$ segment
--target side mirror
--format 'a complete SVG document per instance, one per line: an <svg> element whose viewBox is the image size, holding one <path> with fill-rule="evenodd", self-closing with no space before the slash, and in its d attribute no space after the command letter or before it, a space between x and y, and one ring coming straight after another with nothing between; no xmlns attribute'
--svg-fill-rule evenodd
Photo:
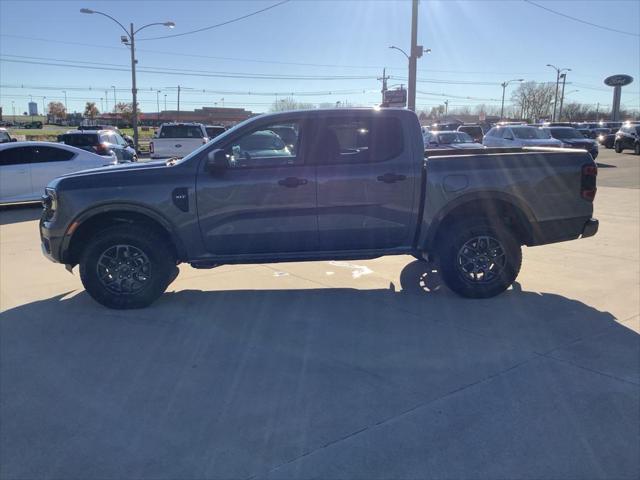
<svg viewBox="0 0 640 480"><path fill-rule="evenodd" d="M9 141L13 142L17 142L17 138L11 138L11 140Z"/></svg>
<svg viewBox="0 0 640 480"><path fill-rule="evenodd" d="M229 162L227 156L223 150L219 149L216 149L208 153L206 164L206 170L212 173L220 173L229 168Z"/></svg>

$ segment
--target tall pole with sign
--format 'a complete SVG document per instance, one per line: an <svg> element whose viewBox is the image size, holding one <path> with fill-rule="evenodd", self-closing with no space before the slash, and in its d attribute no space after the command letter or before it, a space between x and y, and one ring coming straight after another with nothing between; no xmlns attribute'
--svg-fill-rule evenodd
<svg viewBox="0 0 640 480"><path fill-rule="evenodd" d="M604 81L605 85L613 87L613 98L611 120L614 121L620 121L620 112L621 90L622 87L632 83L634 77L624 74L619 74L607 77Z"/></svg>
<svg viewBox="0 0 640 480"><path fill-rule="evenodd" d="M417 69L417 58L422 55L418 55L417 36L418 10L418 0L413 0L412 5L411 41L411 47L409 59L408 90L408 109L414 111L415 111L416 101L416 91Z"/></svg>

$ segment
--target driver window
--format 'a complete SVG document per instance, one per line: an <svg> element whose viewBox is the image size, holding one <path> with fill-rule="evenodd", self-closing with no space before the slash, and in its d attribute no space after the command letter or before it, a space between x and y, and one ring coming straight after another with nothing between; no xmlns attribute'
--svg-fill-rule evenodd
<svg viewBox="0 0 640 480"><path fill-rule="evenodd" d="M299 154L300 132L300 122L287 122L265 126L250 132L232 141L226 152L229 159L230 168L247 168L297 165L302 162Z"/></svg>

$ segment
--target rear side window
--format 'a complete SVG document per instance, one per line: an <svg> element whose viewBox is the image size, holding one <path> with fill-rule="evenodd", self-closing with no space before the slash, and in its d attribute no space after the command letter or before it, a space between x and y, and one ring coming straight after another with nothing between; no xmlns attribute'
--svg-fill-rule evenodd
<svg viewBox="0 0 640 480"><path fill-rule="evenodd" d="M49 147L44 147L37 147L33 150L35 154L32 161L35 163L53 162L66 161L71 160L75 155L74 153L67 150L61 148Z"/></svg>
<svg viewBox="0 0 640 480"><path fill-rule="evenodd" d="M68 145L79 147L84 147L97 145L99 142L97 134L65 134L58 137L62 142Z"/></svg>
<svg viewBox="0 0 640 480"><path fill-rule="evenodd" d="M212 139L221 134L225 132L225 128L223 127L206 127L207 136L211 139Z"/></svg>
<svg viewBox="0 0 640 480"><path fill-rule="evenodd" d="M9 142L11 139L8 133L3 131L0 131L0 143L2 143Z"/></svg>
<svg viewBox="0 0 640 480"><path fill-rule="evenodd" d="M0 166L13 165L27 163L29 163L28 159L24 156L22 154L25 149L24 147L22 148L10 148L0 151Z"/></svg>
<svg viewBox="0 0 640 480"><path fill-rule="evenodd" d="M368 117L348 117L328 119L323 121L317 134L312 141L313 156L316 162L328 164L342 164L379 162L391 159L401 154L404 149L404 141L402 125L399 119L391 117L374 118Z"/></svg>
<svg viewBox="0 0 640 480"><path fill-rule="evenodd" d="M202 130L199 126L179 125L170 125L161 128L159 138L203 138Z"/></svg>

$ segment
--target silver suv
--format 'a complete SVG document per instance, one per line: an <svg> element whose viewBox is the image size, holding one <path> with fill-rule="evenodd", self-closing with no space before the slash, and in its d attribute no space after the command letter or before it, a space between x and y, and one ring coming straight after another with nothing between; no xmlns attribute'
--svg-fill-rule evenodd
<svg viewBox="0 0 640 480"><path fill-rule="evenodd" d="M490 147L514 147L537 146L558 147L562 147L562 142L551 137L550 133L546 130L527 125L504 125L494 127L483 137L483 145Z"/></svg>

